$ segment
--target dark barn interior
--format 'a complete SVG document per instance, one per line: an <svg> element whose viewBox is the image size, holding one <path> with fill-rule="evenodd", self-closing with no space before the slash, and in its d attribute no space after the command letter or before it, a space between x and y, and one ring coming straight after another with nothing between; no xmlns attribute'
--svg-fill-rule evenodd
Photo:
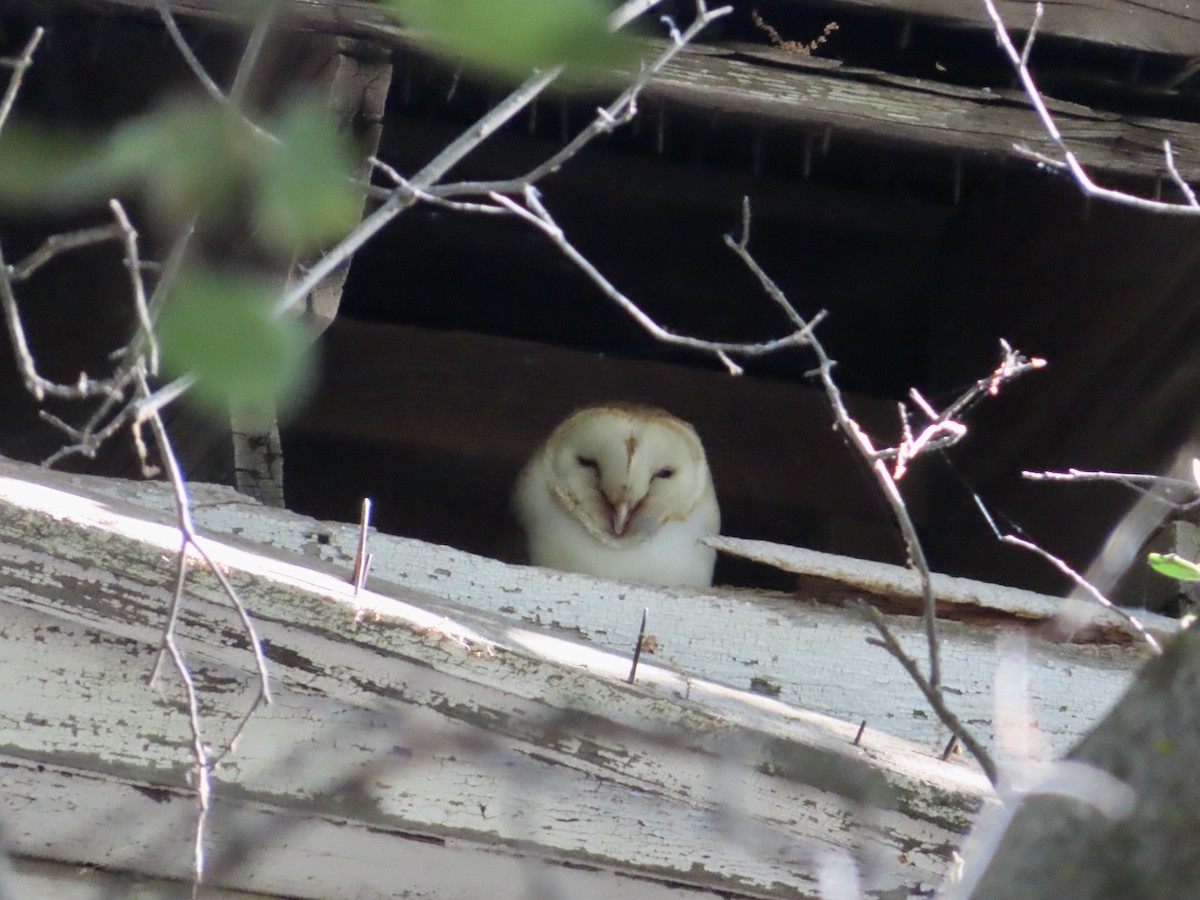
<svg viewBox="0 0 1200 900"><path fill-rule="evenodd" d="M736 2L731 15L648 86L632 124L594 143L541 185L545 202L571 241L617 288L668 329L714 340L760 340L787 333L787 322L722 239L740 229L743 197L752 209L751 251L803 312L829 311L819 330L852 410L881 444L898 436L896 405L914 387L940 406L996 367L1001 338L1050 364L969 411L969 437L942 457L923 459L904 487L936 570L1058 593L1066 582L1042 561L997 543L975 506L977 493L1000 519L1082 568L1135 496L1119 486L1024 482L1021 470L1166 471L1192 438L1200 380L1196 291L1200 269L1200 221L1086 201L1071 181L1011 152L1014 141L1049 150L981 11L923 0L824 3ZM804 349L747 361L736 379L711 357L657 343L540 233L521 221L417 206L368 244L350 265L336 319L318 340L323 372L312 398L281 425L288 506L321 518L355 520L362 496L373 497L378 528L510 560L520 557L507 497L522 461L565 413L595 400L626 399L657 404L695 423L709 450L727 533L903 563L903 545L875 486L836 432ZM1032 64L1070 142L1103 183L1152 196L1179 196L1163 168L1161 140L1170 137L1182 176L1200 181L1200 77L1190 77L1187 60L1200 54L1200 21L1182 8L1152 12L1115 2L1103 13L1049 3ZM27 78L18 113L97 126L139 112L188 85L190 77L147 2L20 3L0 18L0 53L14 52L34 23L49 29L45 48ZM503 88L436 58L364 3L329 3L294 13L302 34L347 33L387 50L393 67L378 156L401 173L412 173L503 96ZM97 249L48 270L26 299L38 359L57 372L97 366L128 324L120 259ZM620 88L545 96L449 174L455 180L513 177L555 152ZM0 454L38 461L61 443L22 390L7 348L0 350ZM172 424L193 479L232 480L227 431L182 410ZM175 3L204 61L219 74L241 40L209 3ZM10 260L65 223L7 215L0 233ZM779 574L723 560L717 581L786 588ZM96 460L65 465L133 476L130 448L116 441ZM832 21L839 26L809 55L773 46L751 9L788 40L811 41ZM293 49L272 68L280 92L297 79ZM1029 24L1026 3L1001 7L1016 25Z"/></svg>

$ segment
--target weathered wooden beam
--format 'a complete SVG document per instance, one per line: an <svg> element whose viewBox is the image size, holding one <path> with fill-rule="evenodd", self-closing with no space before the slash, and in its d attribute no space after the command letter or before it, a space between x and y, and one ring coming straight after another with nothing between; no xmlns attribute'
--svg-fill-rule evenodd
<svg viewBox="0 0 1200 900"><path fill-rule="evenodd" d="M835 142L839 136L878 142L893 142L916 148L961 152L992 159L1011 157L1013 144L1022 144L1054 157L1057 149L1048 141L1025 96L1020 91L967 87L865 69L833 68L824 60L777 52L781 65L763 65L755 59L697 49L685 52L666 66L647 90L646 97L722 111L766 123L801 126L829 132ZM1200 127L1194 123L1092 110L1084 105L1046 99L1064 138L1085 165L1095 170L1155 178L1164 175L1163 140L1168 138L1186 164L1185 178L1200 176Z"/></svg>
<svg viewBox="0 0 1200 900"><path fill-rule="evenodd" d="M825 394L808 387L767 379L733 379L722 373L654 361L617 359L594 353L494 336L345 320L327 330L321 347L326 372L313 397L287 427L290 436L329 436L399 448L418 448L432 458L479 460L508 466L512 477L500 487L506 499L520 466L566 414L582 406L616 399L659 405L695 424L705 444L723 504L778 505L781 511L878 519L881 507L840 437L828 428L829 416ZM853 394L848 401L870 434L887 435L896 430L895 408L890 402ZM922 522L927 505L919 479L907 491L914 515ZM798 471L806 475L782 498L777 486L795 483Z"/></svg>
<svg viewBox="0 0 1200 900"><path fill-rule="evenodd" d="M1145 4L1123 0L1089 0L1079 4L1058 0L1045 2L1045 16L1039 28L1039 35L1074 39L1082 42L1126 49L1183 56L1200 55L1200 17L1187 0L1154 0ZM836 0L832 7L908 16L922 20L928 24L949 24L956 27L989 32L993 29L980 0ZM998 0L996 6L1009 28L1015 32L1027 31L1033 19L1035 4L1024 0Z"/></svg>
<svg viewBox="0 0 1200 900"><path fill-rule="evenodd" d="M764 49L752 58L731 50L701 46L686 49L646 88L645 99L716 111L765 123L803 127L836 136L1000 159L1010 156L1014 142L1043 152L1054 153L1027 101L1019 92L966 87L865 69L831 66L831 61ZM1164 174L1163 139L1170 139L1181 174L1190 180L1200 176L1200 127L1190 122L1109 113L1049 99L1061 131L1084 164L1093 170L1142 177L1160 177ZM1126 23L1130 28L1108 42L1102 28L1091 30L1091 40L1188 56L1200 55L1200 21L1184 4L1174 1L1151 11L1132 3L1114 3L1111 21ZM367 37L397 47L423 52L419 36L397 26L374 3L290 0L280 19L299 27ZM213 0L175 0L172 5L180 15L230 18L228 6ZM109 11L149 9L151 0L87 0L92 7ZM1083 33L1091 21L1082 13L1066 17ZM1050 10L1040 32L1050 34L1055 16ZM646 41L648 52L654 52L663 42ZM1151 19L1155 26L1143 30L1139 23ZM968 0L958 6L974 7Z"/></svg>
<svg viewBox="0 0 1200 900"><path fill-rule="evenodd" d="M1152 3L1138 3L1133 0L1093 0L1081 5L1062 0L1049 0L1039 33L1045 36L1059 36L1112 47L1183 56L1200 55L1200 16L1186 0L1158 0ZM286 0L286 13L305 27L372 36L394 34L398 29L391 18L376 4L362 0ZM887 13L890 17L898 14L951 23L957 27L992 30L979 0L840 0L827 4L834 18L839 7ZM176 14L230 17L229 5L218 0L170 0ZM1033 4L1019 0L1001 0L996 5L1012 29L1026 29L1031 22ZM81 0L91 7L110 11L120 9L153 11L153 0Z"/></svg>
<svg viewBox="0 0 1200 900"><path fill-rule="evenodd" d="M275 703L254 715L234 751L217 767L210 861L213 883L272 895L381 897L425 891L444 897L524 897L532 883L552 883L572 895L662 897L717 890L728 896L769 897L813 893L820 854L854 847L871 896L909 895L934 883L987 787L977 772L876 732L854 747L855 726L643 663L635 686L624 683L629 660L487 612L505 603L505 584L476 580L470 605L455 603L444 590L464 556L413 542L375 540L371 549L392 574L409 568L426 590L403 588L400 601L369 591L356 598L326 550L345 551L349 535L323 526L285 513L248 503L226 488L195 489L197 511L218 516L237 536L205 542L254 616L270 654ZM5 609L0 677L0 803L12 848L19 856L186 879L194 801L187 788L191 740L173 680L156 692L143 682L159 641L178 539L170 515L129 502L131 497L165 509L165 486L79 479L0 460L0 603ZM240 623L199 561L192 566L179 635L201 695L207 738L216 747L226 740L253 695L253 668ZM525 576L523 590L553 604L566 596L554 575L492 564ZM258 533L275 533L288 549L255 547ZM411 552L423 550L442 558L431 571Z"/></svg>

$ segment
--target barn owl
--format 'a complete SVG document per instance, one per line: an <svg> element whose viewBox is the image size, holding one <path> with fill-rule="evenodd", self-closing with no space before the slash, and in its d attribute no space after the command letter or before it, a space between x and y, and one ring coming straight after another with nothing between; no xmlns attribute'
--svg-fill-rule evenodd
<svg viewBox="0 0 1200 900"><path fill-rule="evenodd" d="M716 553L699 539L719 532L720 513L703 447L692 425L654 407L613 404L582 409L571 415L554 430L521 471L514 494L514 510L526 534L532 564L610 578L661 585L709 586L711 582Z"/></svg>

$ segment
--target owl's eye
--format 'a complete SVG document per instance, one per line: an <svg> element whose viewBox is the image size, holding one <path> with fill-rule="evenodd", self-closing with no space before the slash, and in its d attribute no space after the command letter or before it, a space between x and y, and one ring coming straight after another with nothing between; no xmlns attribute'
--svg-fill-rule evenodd
<svg viewBox="0 0 1200 900"><path fill-rule="evenodd" d="M595 458L587 457L581 455L576 458L577 463L582 467L592 469L598 471L598 462Z"/></svg>
<svg viewBox="0 0 1200 900"><path fill-rule="evenodd" d="M668 479L674 476L675 472L675 469L670 467L664 467L656 472L654 477L661 479Z"/></svg>

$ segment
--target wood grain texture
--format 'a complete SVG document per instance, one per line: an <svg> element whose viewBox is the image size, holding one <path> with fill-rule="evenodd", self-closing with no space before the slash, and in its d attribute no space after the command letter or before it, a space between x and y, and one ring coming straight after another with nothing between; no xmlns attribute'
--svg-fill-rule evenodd
<svg viewBox="0 0 1200 900"><path fill-rule="evenodd" d="M197 511L224 521L238 537L206 542L249 606L269 648L276 701L254 717L233 754L218 769L210 862L216 884L293 897L392 897L434 892L440 897L522 897L543 880L574 896L678 897L715 889L735 898L812 894L818 854L846 846L860 855L870 896L908 895L935 882L987 787L970 767L943 763L906 742L877 734L856 749L851 725L644 663L636 686L623 683L628 660L445 596L457 572L472 579L471 595L502 604L506 585L485 573L519 572L553 604L560 588L546 573L486 562L469 574L463 556L423 545L437 560L432 569L405 554L421 545L376 541L372 549L422 587L398 588L399 601L371 591L356 598L323 553L344 554L351 532L300 519L248 503L229 490L195 487ZM166 878L186 877L194 802L186 789L190 739L173 682L153 692L142 681L157 646L177 538L167 516L129 501L167 499L163 485L103 485L4 462L0 464L0 602L5 609L0 700L0 799L15 851L26 857L131 870ZM203 700L208 740L219 746L251 697L252 666L239 625L209 574L194 568L180 634ZM279 545L252 549L259 532L274 534Z"/></svg>
<svg viewBox="0 0 1200 900"><path fill-rule="evenodd" d="M1015 142L1046 153L1052 150L1025 98L1017 92L963 87L866 69L830 68L829 61L782 53L766 47L752 57L708 47L685 49L646 89L645 98L744 117L758 122L799 126L891 144L968 153L994 159L1009 157ZM1200 175L1200 126L1189 122L1107 113L1079 105L1049 102L1062 132L1083 163L1097 171L1148 177L1163 176L1162 141L1170 138L1182 176L1191 180ZM1187 56L1200 55L1200 22L1185 3L1175 1L1150 8L1131 3L1107 3L1107 14L1098 18L1065 4L1066 36L1119 47ZM419 37L395 25L373 3L291 0L282 16L298 27L349 34L400 47L423 49ZM176 0L174 6L181 15L229 17L226 7L211 0ZM91 0L94 9L148 11L150 0ZM1040 34L1053 34L1056 9L1050 8ZM974 2L945 0L947 10L977 8ZM647 53L661 51L661 41L646 41ZM976 15L969 11L954 20L968 24ZM764 54L777 61L763 63Z"/></svg>
<svg viewBox="0 0 1200 900"><path fill-rule="evenodd" d="M1155 0L1149 4L1129 0L1090 0L1082 5L1064 0L1049 0L1040 30L1041 35L1063 37L1119 48L1187 56L1200 54L1200 16L1186 0ZM400 31L376 4L358 0L287 0L287 13L304 26L372 36L396 36ZM871 11L940 21L964 28L992 30L979 0L839 0L825 4L834 16L839 8ZM171 0L171 6L180 15L229 16L228 6L218 0ZM1027 28L1033 17L1032 3L1018 0L1002 0L996 5L1012 29ZM153 11L153 0L82 0L90 6L109 11L120 9Z"/></svg>

